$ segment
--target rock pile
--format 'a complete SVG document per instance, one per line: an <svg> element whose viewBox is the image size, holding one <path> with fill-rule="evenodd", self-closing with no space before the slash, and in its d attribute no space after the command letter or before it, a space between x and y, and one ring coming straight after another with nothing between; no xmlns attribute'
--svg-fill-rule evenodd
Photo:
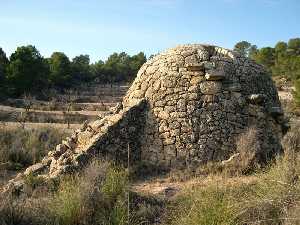
<svg viewBox="0 0 300 225"><path fill-rule="evenodd" d="M259 161L264 161L281 151L280 139L282 134L287 130L288 126L284 118L277 92L272 80L263 67L246 58L240 56L236 53L226 49L209 45L183 45L165 51L149 60L140 70L122 102L111 110L111 114L99 120L83 125L82 129L76 131L71 137L66 139L45 157L42 162L28 168L25 172L10 182L10 186L17 187L22 185L22 177L31 174L37 174L46 178L55 178L63 174L78 170L90 160L93 156L98 155L121 161L127 161L127 149L129 145L132 164L135 160L147 160L157 165L169 168L176 167L194 167L210 161L219 161L226 160L236 153L236 138L250 127L256 128L259 134L257 140L262 148L255 154Z"/></svg>

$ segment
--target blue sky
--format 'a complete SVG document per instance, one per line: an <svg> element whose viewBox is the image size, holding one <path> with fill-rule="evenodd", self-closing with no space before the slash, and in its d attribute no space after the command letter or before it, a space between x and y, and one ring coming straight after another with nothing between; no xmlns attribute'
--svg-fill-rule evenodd
<svg viewBox="0 0 300 225"><path fill-rule="evenodd" d="M209 43L232 48L237 41L246 40L261 47L266 46L272 46L279 40L287 41L289 38L300 37L300 0L156 0L50 0L0 0L0 46L10 55L18 46L32 44L36 46L45 57L49 57L53 51L63 51L71 58L80 54L89 54L92 61L103 60L112 53L124 51L130 54L135 54L142 50L149 55L178 44L189 43Z"/></svg>

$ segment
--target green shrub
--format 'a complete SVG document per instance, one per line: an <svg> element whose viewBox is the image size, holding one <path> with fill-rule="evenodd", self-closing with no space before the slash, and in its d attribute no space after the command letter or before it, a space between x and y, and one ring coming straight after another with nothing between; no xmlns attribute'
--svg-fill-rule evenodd
<svg viewBox="0 0 300 225"><path fill-rule="evenodd" d="M52 199L50 199L48 207L49 207L50 214L57 224L64 225L78 224L78 223L84 215L85 211L82 201L80 190L77 179L73 178L68 179L63 181L60 186L58 192L54 195Z"/></svg>
<svg viewBox="0 0 300 225"><path fill-rule="evenodd" d="M127 172L123 169L110 166L107 170L106 174L100 189L102 196L101 210L96 213L96 219L99 224L119 225L123 225L128 224L129 219L127 214L128 210L128 203L127 199L128 193L128 177Z"/></svg>
<svg viewBox="0 0 300 225"><path fill-rule="evenodd" d="M172 214L168 219L168 223L174 225L178 225L182 224L189 225L227 225L234 224L235 214L235 209L232 204L231 196L227 192L228 190L214 186L203 188L198 188L194 190L185 190L176 201L172 207Z"/></svg>
<svg viewBox="0 0 300 225"><path fill-rule="evenodd" d="M105 197L112 199L116 199L117 197L126 193L128 186L128 179L127 172L118 168L111 167L108 170L101 190Z"/></svg>
<svg viewBox="0 0 300 225"><path fill-rule="evenodd" d="M114 167L104 162L94 162L80 175L69 177L62 180L56 193L50 198L48 204L50 217L58 224L62 225L85 224L96 224L119 225L123 225L128 224L127 205L127 199L126 194L128 190L128 179L127 172L125 170Z"/></svg>
<svg viewBox="0 0 300 225"><path fill-rule="evenodd" d="M294 100L297 106L299 106L300 104L300 79L298 79L294 81L295 91L293 93Z"/></svg>
<svg viewBox="0 0 300 225"><path fill-rule="evenodd" d="M45 180L43 177L33 175L31 172L29 175L28 173L27 177L26 175L24 179L25 179L25 184L31 188L34 189L39 186L43 184L44 184Z"/></svg>

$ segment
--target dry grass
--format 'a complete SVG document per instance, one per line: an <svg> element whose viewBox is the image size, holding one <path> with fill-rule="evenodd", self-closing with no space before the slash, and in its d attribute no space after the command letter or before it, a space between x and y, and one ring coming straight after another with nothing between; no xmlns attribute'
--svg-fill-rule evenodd
<svg viewBox="0 0 300 225"><path fill-rule="evenodd" d="M80 174L63 178L57 188L51 189L55 191L38 192L39 194L23 200L7 198L1 200L0 209L0 225L26 225L30 224L35 225L41 224L56 225L86 225L90 224L109 225L126 225L149 224L147 221L152 219L154 221L160 203L156 200L145 198L132 193L130 196L130 204L128 205L128 199L129 189L127 172L124 169L116 167L109 163L102 161L95 161ZM128 212L128 206L130 207Z"/></svg>
<svg viewBox="0 0 300 225"><path fill-rule="evenodd" d="M204 180L184 186L170 206L164 224L179 225L179 224L192 225L208 225L212 224L217 225L221 224L228 225L232 224L236 225L253 224L267 225L290 224L300 224L300 184L297 178L300 173L300 166L299 168L300 159L297 157L297 165L291 168L290 158L281 158L276 161L276 164L265 171L251 176L251 182L247 182L247 177L231 178L216 176L211 178L208 182ZM295 169L296 176L292 179L291 169Z"/></svg>
<svg viewBox="0 0 300 225"><path fill-rule="evenodd" d="M0 120L6 122L18 122L23 123L27 122L44 123L67 123L68 120L71 123L81 123L85 121L86 120L94 120L98 118L98 112L94 111L48 111L30 111L26 112L22 111L1 111L0 109Z"/></svg>
<svg viewBox="0 0 300 225"><path fill-rule="evenodd" d="M39 161L48 151L53 149L62 139L66 134L63 130L53 129L55 128L42 127L44 128L25 130L19 128L13 129L0 129L0 163L5 163L9 162L15 166L22 167L30 165Z"/></svg>
<svg viewBox="0 0 300 225"><path fill-rule="evenodd" d="M257 225L300 224L300 183L299 179L300 173L300 153L299 155L300 132L299 127L294 127L285 137L283 141L285 150L285 155L277 159L275 163L267 168L261 169L251 176L253 182L241 182L249 176L235 177L236 182L230 182L233 178L224 177L224 174L214 175L209 183L203 183L205 179L201 182L195 185L184 187L169 207L169 211L165 217L164 224L177 225L181 224L190 225L215 225L219 224L234 225L256 224ZM251 132L244 137L251 140L255 133ZM247 144L249 140L244 140ZM242 165L248 165L243 162Z"/></svg>
<svg viewBox="0 0 300 225"><path fill-rule="evenodd" d="M56 114L60 115L63 114L64 111L66 111L66 109L60 110L45 110L35 109L31 109L30 112L41 113L45 113L47 116L47 112L49 114ZM77 108L72 108L70 111L70 113L74 114L79 113L77 114L88 115L97 115L97 111L96 113L95 110L89 110L91 111L85 110L81 110L81 108L77 110L75 109ZM24 108L18 108L7 106L0 105L0 111L7 112L24 112Z"/></svg>
<svg viewBox="0 0 300 225"><path fill-rule="evenodd" d="M243 132L237 139L236 146L237 147L236 151L237 153L232 155L229 159L221 162L221 170L225 173L232 176L237 176L248 173L252 172L259 167L260 163L259 154L263 152L263 151L259 142L259 132L255 127L250 127Z"/></svg>

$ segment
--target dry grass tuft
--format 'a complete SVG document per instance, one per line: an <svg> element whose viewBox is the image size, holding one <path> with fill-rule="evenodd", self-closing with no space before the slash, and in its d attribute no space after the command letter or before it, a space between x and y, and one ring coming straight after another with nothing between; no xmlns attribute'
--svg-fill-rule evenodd
<svg viewBox="0 0 300 225"><path fill-rule="evenodd" d="M43 156L47 154L48 151L53 149L57 144L61 142L62 138L67 135L63 131L53 128L44 127L36 129L26 130L16 128L14 129L8 129L10 128L0 130L0 164L10 162L10 166L23 167L28 166L37 162L40 161ZM13 168L7 168L10 169L15 169Z"/></svg>
<svg viewBox="0 0 300 225"><path fill-rule="evenodd" d="M9 225L37 225L41 224L56 225L86 225L90 224L121 225L148 224L147 221L157 215L158 205L152 208L152 204L159 205L156 201L152 202L135 194L130 194L128 181L128 176L127 171L122 168L117 167L107 162L101 161L93 161L81 174L65 177L61 180L57 188L50 191L48 190L32 197L22 200L7 198L0 200L0 224ZM27 181L31 186L38 185L40 182L29 177ZM130 195L130 204L128 204L128 195Z"/></svg>

